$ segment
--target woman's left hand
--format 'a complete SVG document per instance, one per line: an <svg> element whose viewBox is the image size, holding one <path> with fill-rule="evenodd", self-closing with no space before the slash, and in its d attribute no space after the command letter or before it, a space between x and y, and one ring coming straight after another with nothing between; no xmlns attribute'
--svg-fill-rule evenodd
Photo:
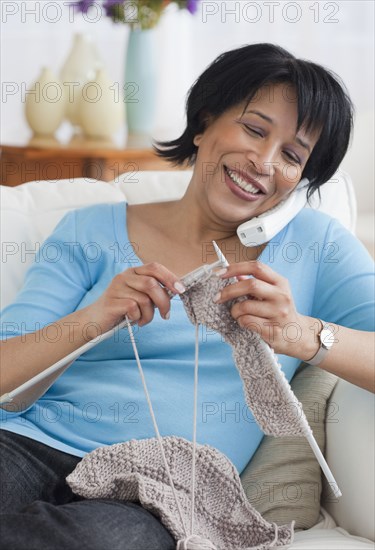
<svg viewBox="0 0 375 550"><path fill-rule="evenodd" d="M315 337L318 327L316 319L299 314L296 309L288 280L274 271L268 266L258 261L247 261L229 265L222 278L239 277L239 281L224 288L221 292L219 298L215 297L215 303L221 303L242 297L248 298L235 303L230 310L232 316L240 326L256 332L278 353L300 358L302 360L307 360L314 356L318 348L318 344ZM252 276L247 279L243 276Z"/></svg>

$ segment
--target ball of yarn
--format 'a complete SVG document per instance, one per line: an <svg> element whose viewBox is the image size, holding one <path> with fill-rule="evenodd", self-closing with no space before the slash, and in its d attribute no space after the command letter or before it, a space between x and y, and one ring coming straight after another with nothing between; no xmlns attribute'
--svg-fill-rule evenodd
<svg viewBox="0 0 375 550"><path fill-rule="evenodd" d="M203 538L198 535L192 535L188 537L179 541L178 541L176 550L217 550L216 546L212 542L207 539Z"/></svg>

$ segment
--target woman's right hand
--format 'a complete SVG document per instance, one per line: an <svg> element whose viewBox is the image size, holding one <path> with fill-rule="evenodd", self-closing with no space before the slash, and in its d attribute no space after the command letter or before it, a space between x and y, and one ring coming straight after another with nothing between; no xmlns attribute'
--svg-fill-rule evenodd
<svg viewBox="0 0 375 550"><path fill-rule="evenodd" d="M161 317L165 319L169 319L170 303L171 299L166 290L170 290L175 294L179 294L183 291L183 287L177 276L159 263L155 262L127 269L115 276L106 290L94 303L87 307L91 321L99 325L102 334L122 322L127 314L130 321L135 321L140 326L147 324L153 319L155 306L159 309ZM176 282L179 283L178 288L174 286Z"/></svg>

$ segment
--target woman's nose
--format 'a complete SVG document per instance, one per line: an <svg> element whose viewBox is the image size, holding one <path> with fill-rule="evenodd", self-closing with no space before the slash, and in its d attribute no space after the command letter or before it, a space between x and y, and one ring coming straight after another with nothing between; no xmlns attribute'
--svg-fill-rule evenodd
<svg viewBox="0 0 375 550"><path fill-rule="evenodd" d="M255 167L257 171L258 175L265 175L269 177L273 177L276 169L279 163L277 160L277 154L276 147L272 146L272 144L267 144L263 143L262 145L258 144L256 148L252 148L252 150L248 152L247 157L252 162Z"/></svg>

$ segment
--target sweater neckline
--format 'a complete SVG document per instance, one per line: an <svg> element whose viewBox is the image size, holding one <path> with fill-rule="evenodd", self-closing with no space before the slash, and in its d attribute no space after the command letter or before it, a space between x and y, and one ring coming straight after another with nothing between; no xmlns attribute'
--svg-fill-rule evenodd
<svg viewBox="0 0 375 550"><path fill-rule="evenodd" d="M128 203L125 201L114 204L114 222L116 238L119 245L120 250L128 250L129 260L133 266L138 266L143 265L142 261L137 254L132 242L130 242L128 234L126 216ZM288 224L268 242L266 247L262 251L258 258L259 261L271 267L276 261L282 247L289 224Z"/></svg>

